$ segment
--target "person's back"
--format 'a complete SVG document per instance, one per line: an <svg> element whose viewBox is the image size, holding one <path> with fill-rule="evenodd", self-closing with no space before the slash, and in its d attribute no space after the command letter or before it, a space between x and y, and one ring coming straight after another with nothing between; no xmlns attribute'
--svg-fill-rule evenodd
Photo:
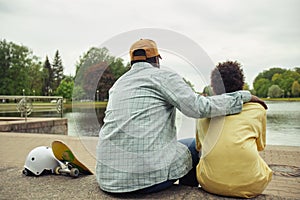
<svg viewBox="0 0 300 200"><path fill-rule="evenodd" d="M249 198L256 196L262 193L272 178L272 172L268 166L260 156L258 152L264 149L266 144L266 111L262 106L256 103L245 103L241 113L224 117L214 118L199 119L197 125L197 134L196 138L198 151L202 146L202 156L197 167L197 178L202 188L207 191L218 195L244 197ZM229 88L242 86L243 80L243 76L241 72L236 77L235 70L240 70L236 63L227 62L227 67L222 68L222 64L219 64L218 69L222 77L227 76L223 79L226 92ZM215 85L215 89L217 93L221 93L221 87L216 80L219 72L212 71L212 85ZM228 73L223 71L228 69ZM214 77L213 73L218 74Z"/></svg>
<svg viewBox="0 0 300 200"><path fill-rule="evenodd" d="M178 179L189 171L191 163L189 152L185 146L177 142L176 135L175 120L175 107L166 101L163 93L164 81L167 76L175 74L154 67L145 62L140 62L133 65L131 69L114 84L110 91L110 100L107 106L105 121L104 125L101 129L99 147L108 147L106 148L98 148L97 152L99 160L97 170L102 189L113 192L127 192L151 186L154 182L163 182L169 178ZM118 162L117 166L115 162Z"/></svg>

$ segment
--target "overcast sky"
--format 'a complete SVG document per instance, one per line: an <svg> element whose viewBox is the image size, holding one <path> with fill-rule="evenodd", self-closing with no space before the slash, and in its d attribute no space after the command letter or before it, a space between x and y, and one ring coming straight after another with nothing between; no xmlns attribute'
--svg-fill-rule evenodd
<svg viewBox="0 0 300 200"><path fill-rule="evenodd" d="M252 81L258 73L271 67L295 68L300 66L300 11L300 0L231 0L227 1L199 0L178 0L142 1L132 0L128 1L114 0L104 1L98 0L0 0L0 38L29 47L43 62L47 54L52 61L55 51L59 49L65 69L65 73L74 75L76 62L83 53L93 46L99 46L115 36L126 32L144 28L166 29L183 35L198 44L207 54L214 64L228 60L238 60L243 66L247 82L252 86ZM184 74L186 68L182 66L180 73ZM173 57L165 53L164 58ZM163 59L162 64L168 61L168 59ZM177 60L183 66L184 62ZM128 60L128 55L123 58ZM130 49L127 45L124 49Z"/></svg>

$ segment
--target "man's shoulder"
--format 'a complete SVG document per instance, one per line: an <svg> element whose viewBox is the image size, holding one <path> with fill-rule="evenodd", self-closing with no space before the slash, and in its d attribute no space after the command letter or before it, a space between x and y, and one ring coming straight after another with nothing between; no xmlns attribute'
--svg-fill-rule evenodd
<svg viewBox="0 0 300 200"><path fill-rule="evenodd" d="M154 75L158 78L160 78L164 80L169 80L173 79L174 80L172 81L181 79L181 76L174 71L166 69L160 69L162 68L158 69L155 71L154 71L153 75Z"/></svg>

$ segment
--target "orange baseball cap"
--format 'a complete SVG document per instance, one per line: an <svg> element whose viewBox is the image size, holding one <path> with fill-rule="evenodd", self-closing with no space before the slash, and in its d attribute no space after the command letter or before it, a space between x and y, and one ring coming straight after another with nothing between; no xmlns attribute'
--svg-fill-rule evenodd
<svg viewBox="0 0 300 200"><path fill-rule="evenodd" d="M160 59L161 57L158 51L156 43L152 40L148 39L140 39L133 44L130 49L130 57L131 61L141 60L145 60L148 58L149 58L153 57L158 56ZM140 49L145 50L146 54L146 56L135 56L133 55L134 51L138 50Z"/></svg>

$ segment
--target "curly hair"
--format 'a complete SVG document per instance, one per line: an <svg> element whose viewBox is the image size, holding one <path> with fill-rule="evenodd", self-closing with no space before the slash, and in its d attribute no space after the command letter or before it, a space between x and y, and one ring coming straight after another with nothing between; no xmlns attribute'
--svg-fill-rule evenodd
<svg viewBox="0 0 300 200"><path fill-rule="evenodd" d="M212 72L211 75L211 85L215 94L219 95L220 94L232 92L240 90L242 90L244 85L244 79L243 69L241 68L241 64L236 61L227 61L222 63L218 63L218 64Z"/></svg>

